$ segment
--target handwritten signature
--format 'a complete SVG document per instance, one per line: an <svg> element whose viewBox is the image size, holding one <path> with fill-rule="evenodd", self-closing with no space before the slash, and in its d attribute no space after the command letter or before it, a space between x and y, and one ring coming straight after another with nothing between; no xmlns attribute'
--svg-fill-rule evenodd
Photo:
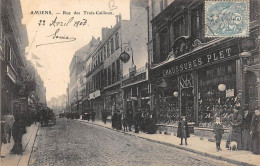
<svg viewBox="0 0 260 166"><path fill-rule="evenodd" d="M114 0L110 0L109 3L109 9L110 11L114 10L118 8L115 4Z"/></svg>
<svg viewBox="0 0 260 166"><path fill-rule="evenodd" d="M60 30L60 28L58 28L55 32L54 34L48 36L46 37L50 37L54 40L60 39L59 41L47 43L40 44L36 45L36 47L45 45L49 45L53 44L62 43L75 41L77 39L74 37L70 37L66 35L61 35L59 34Z"/></svg>

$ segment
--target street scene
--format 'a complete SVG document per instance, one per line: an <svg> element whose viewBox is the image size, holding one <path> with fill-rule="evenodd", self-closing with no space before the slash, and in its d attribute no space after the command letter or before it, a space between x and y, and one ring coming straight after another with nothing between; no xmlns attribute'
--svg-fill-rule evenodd
<svg viewBox="0 0 260 166"><path fill-rule="evenodd" d="M260 56L259 52L260 40L260 0L121 0L73 0L69 1L63 0L0 0L0 85L1 89L0 100L1 134L0 165L9 166L82 165L106 165L110 166L131 165L244 165L260 165Z"/></svg>

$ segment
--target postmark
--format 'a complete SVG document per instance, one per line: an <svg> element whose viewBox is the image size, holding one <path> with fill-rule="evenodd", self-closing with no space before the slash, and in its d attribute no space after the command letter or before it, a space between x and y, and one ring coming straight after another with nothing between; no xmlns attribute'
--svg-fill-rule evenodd
<svg viewBox="0 0 260 166"><path fill-rule="evenodd" d="M206 0L205 3L205 36L208 37L248 37L249 35L249 22L250 24L249 15L249 0L239 0L235 1L231 0Z"/></svg>

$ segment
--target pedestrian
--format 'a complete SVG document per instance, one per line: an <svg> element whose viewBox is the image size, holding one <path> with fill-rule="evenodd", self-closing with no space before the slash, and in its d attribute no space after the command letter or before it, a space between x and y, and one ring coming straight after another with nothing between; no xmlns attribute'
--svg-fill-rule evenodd
<svg viewBox="0 0 260 166"><path fill-rule="evenodd" d="M121 122L122 118L122 113L121 115L120 111L118 111L117 124L116 122L117 126L117 130L122 130L122 120Z"/></svg>
<svg viewBox="0 0 260 166"><path fill-rule="evenodd" d="M250 130L250 134L252 138L251 143L250 151L251 151L255 154L260 154L260 112L259 108L256 108L255 110L255 114L253 116Z"/></svg>
<svg viewBox="0 0 260 166"><path fill-rule="evenodd" d="M122 123L123 125L124 132L125 132L129 131L127 129L127 119L125 115L123 115Z"/></svg>
<svg viewBox="0 0 260 166"><path fill-rule="evenodd" d="M184 117L183 115L182 117L178 124L177 137L181 138L181 144L179 145L183 145L183 137L185 140L185 145L187 145L187 138L191 137L190 136L189 130L188 129L188 125L186 119L185 115Z"/></svg>
<svg viewBox="0 0 260 166"><path fill-rule="evenodd" d="M244 150L249 150L251 137L250 134L250 127L252 119L252 115L249 111L247 106L245 106L243 110L244 110L244 113L242 121L242 148Z"/></svg>
<svg viewBox="0 0 260 166"><path fill-rule="evenodd" d="M1 150L2 144L6 144L7 143L4 131L4 120L3 122L0 118L1 125L0 123L1 127L1 132L0 130L1 134L0 136L1 136L0 152L0 157L2 158L6 157L1 155Z"/></svg>
<svg viewBox="0 0 260 166"><path fill-rule="evenodd" d="M128 127L129 131L132 131L133 119L133 115L131 110L129 110L128 114L126 116Z"/></svg>
<svg viewBox="0 0 260 166"><path fill-rule="evenodd" d="M22 145L22 138L23 136L26 132L26 125L22 116L20 115L23 113L20 114L15 117L15 121L13 125L12 136L13 134L14 143L13 147L11 151L11 153L16 154L22 154L23 150Z"/></svg>
<svg viewBox="0 0 260 166"><path fill-rule="evenodd" d="M216 117L216 122L213 126L213 130L216 144L216 150L219 151L219 150L221 151L222 149L220 147L222 136L223 133L224 135L224 129L222 124L221 123L221 119L220 117Z"/></svg>
<svg viewBox="0 0 260 166"><path fill-rule="evenodd" d="M117 112L114 112L112 116L112 127L113 129L117 128L117 119L118 117Z"/></svg>
<svg viewBox="0 0 260 166"><path fill-rule="evenodd" d="M91 119L93 123L95 121L95 117L96 113L97 112L93 111L91 113Z"/></svg>
<svg viewBox="0 0 260 166"><path fill-rule="evenodd" d="M13 124L15 120L14 121L14 116L12 115L8 112L6 116L5 114L3 117L4 123L5 121L4 126L4 131L6 138L7 143L10 143L11 135Z"/></svg>
<svg viewBox="0 0 260 166"><path fill-rule="evenodd" d="M240 108L239 106L235 106L233 110L234 112L234 113L230 115L229 120L230 126L231 124L231 129L229 135L229 140L228 140L226 145L227 149L229 147L229 143L233 141L237 142L237 149L240 150L242 149L242 131L241 127L242 121L242 117L240 113L239 112Z"/></svg>
<svg viewBox="0 0 260 166"><path fill-rule="evenodd" d="M135 116L134 117L134 121L135 133L139 133L139 126L140 128L139 124L140 120L139 116L140 116L139 112L136 112Z"/></svg>
<svg viewBox="0 0 260 166"><path fill-rule="evenodd" d="M108 112L104 111L102 113L102 119L104 123L105 124L106 124L107 118L107 113Z"/></svg>

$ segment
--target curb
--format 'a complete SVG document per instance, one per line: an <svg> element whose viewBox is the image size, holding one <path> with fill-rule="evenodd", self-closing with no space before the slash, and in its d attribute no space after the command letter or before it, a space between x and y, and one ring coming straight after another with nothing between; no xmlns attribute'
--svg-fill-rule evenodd
<svg viewBox="0 0 260 166"><path fill-rule="evenodd" d="M78 122L91 124L94 125L105 128L115 131L120 132L124 134L137 137L148 141L157 143L162 144L164 145L174 147L183 150L198 154L208 157L224 161L234 164L246 166L255 166L253 165L248 163L242 162L235 160L231 159L221 156L219 156L203 152L201 152L197 150L195 150L181 146L176 145L169 143L164 142L151 139L138 136L131 133L127 133L120 130L116 130L108 127L86 121L81 120L77 120Z"/></svg>
<svg viewBox="0 0 260 166"><path fill-rule="evenodd" d="M29 165L29 163L33 149L37 135L39 129L39 125L37 125L36 133L31 136L35 135L33 136L35 137L31 139L31 137L28 142L28 144L27 142L25 149L24 147L24 152L26 150L30 142L33 141L32 148L28 150L30 150L29 154L28 161L26 161L27 165ZM17 166L19 166L21 161L22 161L23 157L25 157L23 154L18 162Z"/></svg>

